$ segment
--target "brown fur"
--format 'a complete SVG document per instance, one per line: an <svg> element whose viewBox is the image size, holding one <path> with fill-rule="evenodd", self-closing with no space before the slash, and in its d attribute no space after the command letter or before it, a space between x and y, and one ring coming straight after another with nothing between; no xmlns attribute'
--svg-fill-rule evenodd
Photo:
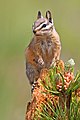
<svg viewBox="0 0 80 120"><path fill-rule="evenodd" d="M41 69L45 68L49 69L50 67L53 63L54 62L57 60L59 60L61 48L61 45L59 36L54 27L53 26L53 30L48 34L49 33L45 34L37 35L36 34L34 35L32 40L30 44L28 46L25 51L26 63L26 73L30 82L30 84L33 84L36 79L38 79L38 78L40 74Z"/></svg>

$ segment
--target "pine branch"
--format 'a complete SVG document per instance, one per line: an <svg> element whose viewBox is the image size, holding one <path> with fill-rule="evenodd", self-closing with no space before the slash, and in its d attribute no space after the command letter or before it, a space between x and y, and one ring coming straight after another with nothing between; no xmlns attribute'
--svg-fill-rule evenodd
<svg viewBox="0 0 80 120"><path fill-rule="evenodd" d="M40 74L40 78L36 81L35 87L33 91L32 96L31 102L28 103L26 115L26 120L79 120L80 118L80 72L76 73L75 77L74 74L74 64L75 64L73 60L72 59L65 63L61 60L56 62L56 65L53 65L49 70L45 69L42 69Z"/></svg>

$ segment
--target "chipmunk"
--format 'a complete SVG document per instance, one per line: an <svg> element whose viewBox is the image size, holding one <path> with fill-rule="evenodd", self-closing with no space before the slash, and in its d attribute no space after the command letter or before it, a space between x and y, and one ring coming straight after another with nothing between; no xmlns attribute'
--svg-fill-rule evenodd
<svg viewBox="0 0 80 120"><path fill-rule="evenodd" d="M58 34L55 29L53 21L51 14L51 12L49 11L46 12L46 16L44 17L42 16L40 11L38 11L37 19L34 23L32 27L32 28L34 35L32 39L32 40L28 46L25 51L26 63L26 73L28 78L31 85L39 78L40 72L43 68L45 68L49 69L56 60L59 60L61 48L60 38Z"/></svg>

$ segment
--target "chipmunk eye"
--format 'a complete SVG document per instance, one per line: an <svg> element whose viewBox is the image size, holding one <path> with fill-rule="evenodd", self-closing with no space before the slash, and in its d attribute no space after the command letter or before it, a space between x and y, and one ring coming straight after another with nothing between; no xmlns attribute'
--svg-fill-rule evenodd
<svg viewBox="0 0 80 120"><path fill-rule="evenodd" d="M43 28L47 26L46 24L43 24L42 27Z"/></svg>

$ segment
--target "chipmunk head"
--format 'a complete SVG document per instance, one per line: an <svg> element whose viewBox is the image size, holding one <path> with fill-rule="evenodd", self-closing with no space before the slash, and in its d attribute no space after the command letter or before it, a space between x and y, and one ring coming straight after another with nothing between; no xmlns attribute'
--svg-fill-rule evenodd
<svg viewBox="0 0 80 120"><path fill-rule="evenodd" d="M49 34L52 32L53 28L53 20L51 14L51 12L49 11L46 12L46 17L44 17L42 16L40 11L38 11L37 19L34 23L32 29L33 29L33 33L36 35L42 35L50 33Z"/></svg>

